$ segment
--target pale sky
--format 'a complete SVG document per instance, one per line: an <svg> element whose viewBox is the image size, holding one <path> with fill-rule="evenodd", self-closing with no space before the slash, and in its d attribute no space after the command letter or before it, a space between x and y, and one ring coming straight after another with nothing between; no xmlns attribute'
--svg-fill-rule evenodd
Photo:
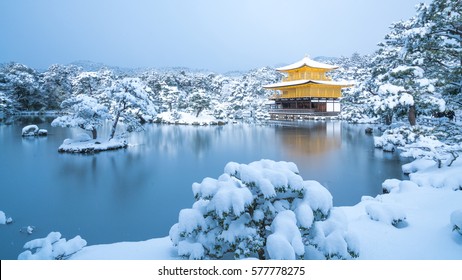
<svg viewBox="0 0 462 280"><path fill-rule="evenodd" d="M0 0L0 63L15 61L36 68L46 69L53 63L65 64L79 60L86 60L124 67L185 67L223 72L294 63L306 54L311 57L322 56L349 56L354 52L365 54L372 53L388 31L392 22L412 17L415 13L415 5L422 1L414 0L230 0Z"/></svg>

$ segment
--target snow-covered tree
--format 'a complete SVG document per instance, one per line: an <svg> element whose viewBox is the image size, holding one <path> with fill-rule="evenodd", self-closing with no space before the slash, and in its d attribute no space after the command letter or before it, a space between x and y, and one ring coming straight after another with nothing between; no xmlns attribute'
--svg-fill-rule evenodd
<svg viewBox="0 0 462 280"><path fill-rule="evenodd" d="M106 120L110 118L109 108L99 103L98 99L89 96L85 94L79 94L79 95L70 97L62 102L61 107L66 114L58 117L51 123L52 126L69 127L77 127L91 132L93 139L97 139L97 129L103 125Z"/></svg>
<svg viewBox="0 0 462 280"><path fill-rule="evenodd" d="M17 111L18 105L16 104L14 100L13 100L8 96L4 93L0 91L0 119L3 118L10 116L16 113Z"/></svg>
<svg viewBox="0 0 462 280"><path fill-rule="evenodd" d="M156 115L156 111L154 105L150 99L149 96L151 89L138 78L122 78L114 82L113 85L106 90L103 97L104 102L108 104L109 110L113 123L109 139L112 139L115 135L118 123L121 121L126 125L126 131L131 132L140 129L142 124L153 119Z"/></svg>
<svg viewBox="0 0 462 280"><path fill-rule="evenodd" d="M101 69L100 71L94 72L86 72L88 71L81 72L72 79L72 91L74 95L85 94L89 96L96 97L102 93L107 88L111 86L113 82L116 78L111 70L105 69Z"/></svg>
<svg viewBox="0 0 462 280"><path fill-rule="evenodd" d="M373 62L372 77L367 83L371 91L375 94L372 98L377 114L384 116L386 123L390 123L393 116L401 117L406 110L411 125L416 124L416 114L423 115L432 115L436 111L441 111L445 109L445 103L454 104L454 100L460 96L461 84L461 65L462 49L461 5L460 0L435 0L428 5L422 4L418 6L416 15L410 19L392 24L390 33L386 35L384 42L380 44Z"/></svg>
<svg viewBox="0 0 462 280"><path fill-rule="evenodd" d="M40 110L46 107L46 103L40 90L39 79L38 73L33 69L18 63L8 63L0 71L3 72L0 76L0 90L14 102L21 106L17 109L26 110Z"/></svg>
<svg viewBox="0 0 462 280"><path fill-rule="evenodd" d="M47 105L47 109L59 109L61 102L70 97L72 93L72 82L77 76L80 69L72 65L68 66L55 64L50 66L48 70L41 75L40 81L41 85L40 90L44 93L45 101Z"/></svg>
<svg viewBox="0 0 462 280"><path fill-rule="evenodd" d="M209 96L207 96L204 90L200 90L196 92L189 96L188 103L191 108L195 111L196 111L196 117L198 117L201 112L206 109L209 109L211 100Z"/></svg>
<svg viewBox="0 0 462 280"><path fill-rule="evenodd" d="M289 259L322 258L350 259L358 256L359 252L355 237L347 232L347 221L341 210L333 208L331 193L316 181L303 181L295 164L288 162L276 162L269 160L261 160L247 165L230 162L225 167L225 173L217 179L206 178L200 183L194 183L192 187L196 202L191 209L180 210L178 223L172 226L169 235L180 256L192 259L211 259L256 257L262 259Z"/></svg>

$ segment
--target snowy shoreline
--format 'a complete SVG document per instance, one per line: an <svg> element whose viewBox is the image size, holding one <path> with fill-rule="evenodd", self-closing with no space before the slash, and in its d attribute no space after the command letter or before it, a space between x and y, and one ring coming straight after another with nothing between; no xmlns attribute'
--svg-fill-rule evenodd
<svg viewBox="0 0 462 280"><path fill-rule="evenodd" d="M455 191L447 182L447 172L452 173L451 179L458 180L462 185L462 162L460 159L454 166L440 169L433 166L413 173L410 181L398 181L405 183L399 184L388 194L381 194L374 198L370 197L363 197L362 201L356 205L347 207L333 207L343 210L348 220L348 230L358 235L360 250L359 260L458 260L462 259L462 236L453 230L450 220L451 213L462 207L462 191ZM109 259L135 259L167 260L182 259L176 254L176 250L167 236L138 242L124 242L94 245L85 247L70 258L74 260ZM393 226L386 221L393 210L398 208L405 214L406 218L398 227ZM366 211L372 205L376 206L378 214L378 220L372 220ZM419 182L419 187L415 182Z"/></svg>
<svg viewBox="0 0 462 280"><path fill-rule="evenodd" d="M352 206L332 207L343 212L348 222L348 231L357 236L359 247L359 260L462 260L462 236L459 231L462 226L462 193L460 189L462 185L462 160L458 158L450 168L446 166L439 168L428 160L424 163L420 162L411 166L404 166L402 170L413 169L409 180L386 180L382 186L390 192L372 197L364 196L358 204ZM120 242L109 244L101 244L86 246L68 258L72 260L171 260L182 259L178 254L169 237L160 237L137 242Z"/></svg>

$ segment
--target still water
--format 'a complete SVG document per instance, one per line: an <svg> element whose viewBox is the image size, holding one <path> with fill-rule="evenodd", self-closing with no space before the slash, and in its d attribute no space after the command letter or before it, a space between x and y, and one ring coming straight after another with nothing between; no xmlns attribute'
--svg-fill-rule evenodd
<svg viewBox="0 0 462 280"><path fill-rule="evenodd" d="M59 231L67 240L79 234L88 241L88 245L126 241L137 241L167 236L171 225L177 222L180 209L191 207L194 199L191 189L192 182L199 182L206 177L216 178L222 174L225 164L230 161L246 163L262 159L291 161L296 163L304 180L317 180L333 193L335 206L345 206L357 204L363 195L375 196L381 192L381 183L388 178L402 178L401 167L402 162L397 155L384 153L373 148L373 138L364 134L364 126L349 125L341 122L295 122L275 123L265 126L241 124L204 127L160 125L149 125L145 131L130 136L131 146L124 150L105 152L93 155L60 154L56 150L63 140L82 132L78 129L53 128L46 122L38 125L49 131L49 136L41 138L21 138L21 130L24 125L38 122L30 120L16 121L13 125L0 125L0 209L13 218L15 223L8 225L0 225L0 259L16 259L26 241L44 237L51 231ZM28 225L36 228L31 235L22 232Z"/></svg>

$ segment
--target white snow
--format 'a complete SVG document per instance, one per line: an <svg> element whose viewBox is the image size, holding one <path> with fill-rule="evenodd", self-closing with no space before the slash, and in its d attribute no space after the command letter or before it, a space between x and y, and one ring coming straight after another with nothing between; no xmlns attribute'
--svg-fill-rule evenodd
<svg viewBox="0 0 462 280"><path fill-rule="evenodd" d="M393 191L395 189L399 188L399 185L401 181L397 179L386 179L382 184L382 188L384 193L389 193Z"/></svg>
<svg viewBox="0 0 462 280"><path fill-rule="evenodd" d="M73 254L77 252L87 245L87 242L79 236L74 237L74 238L67 241L63 238L61 238L61 233L57 232L51 232L44 238L35 239L28 242L24 245L24 249L28 249L20 254L17 258L21 260L30 259L46 259L50 260L57 259L64 259L68 258Z"/></svg>
<svg viewBox="0 0 462 280"><path fill-rule="evenodd" d="M278 212L271 225L272 234L267 238L267 250L271 259L277 259L294 260L298 256L304 255L305 250L300 232L296 224L297 222L295 213L289 210Z"/></svg>
<svg viewBox="0 0 462 280"><path fill-rule="evenodd" d="M307 56L306 56L302 59L292 64L282 67L276 69L276 70L281 71L286 71L299 68L306 66L314 68L329 69L329 70L338 68L339 67L335 65L331 65L324 63L318 62L311 59Z"/></svg>
<svg viewBox="0 0 462 280"><path fill-rule="evenodd" d="M205 221L202 215L198 210L194 209L182 209L179 214L179 223L178 230L187 234L191 233L198 228L204 228L205 226Z"/></svg>
<svg viewBox="0 0 462 280"><path fill-rule="evenodd" d="M48 132L46 129L38 129L40 128L36 125L28 125L22 128L22 135L23 137L40 136L47 136Z"/></svg>
<svg viewBox="0 0 462 280"><path fill-rule="evenodd" d="M178 245L178 254L183 255L188 255L190 260L198 259L202 259L204 255L204 249L201 243L193 243L186 240L183 241L180 241Z"/></svg>
<svg viewBox="0 0 462 280"><path fill-rule="evenodd" d="M0 224L6 224L6 216L4 212L0 210Z"/></svg>
<svg viewBox="0 0 462 280"><path fill-rule="evenodd" d="M329 191L325 188L317 181L310 180L304 182L305 192L305 201L307 201L311 208L316 211L320 211L323 215L327 216L329 212L333 205L333 198Z"/></svg>
<svg viewBox="0 0 462 280"><path fill-rule="evenodd" d="M5 224L9 224L13 222L13 219L11 217L7 217L5 213L4 212L0 210L0 225Z"/></svg>
<svg viewBox="0 0 462 280"><path fill-rule="evenodd" d="M103 151L125 148L129 145L126 140L122 138L114 138L109 140L97 139L89 139L91 138L83 135L87 134L81 134L75 139L65 139L62 145L59 146L58 150L59 152L76 153L95 153Z"/></svg>
<svg viewBox="0 0 462 280"><path fill-rule="evenodd" d="M22 136L35 136L39 129L37 125L26 125L28 126L23 127L22 132Z"/></svg>
<svg viewBox="0 0 462 280"><path fill-rule="evenodd" d="M195 113L179 112L165 112L157 114L157 118L159 122L169 124L193 125L217 125L227 123L223 120L220 120L209 114L205 111L196 117Z"/></svg>
<svg viewBox="0 0 462 280"><path fill-rule="evenodd" d="M250 204L253 198L252 194L248 188L237 187L232 179L228 181L219 181L220 186L219 190L218 190L208 206L208 210L215 210L219 216L222 216L224 212L226 212L232 209L233 213L237 216L244 212L246 206Z"/></svg>
<svg viewBox="0 0 462 280"><path fill-rule="evenodd" d="M406 220L406 215L402 209L401 210L399 206L395 205L392 206L387 204L378 202L370 203L365 206L366 212L370 219L375 221L382 222L389 225L395 225L402 221Z"/></svg>

